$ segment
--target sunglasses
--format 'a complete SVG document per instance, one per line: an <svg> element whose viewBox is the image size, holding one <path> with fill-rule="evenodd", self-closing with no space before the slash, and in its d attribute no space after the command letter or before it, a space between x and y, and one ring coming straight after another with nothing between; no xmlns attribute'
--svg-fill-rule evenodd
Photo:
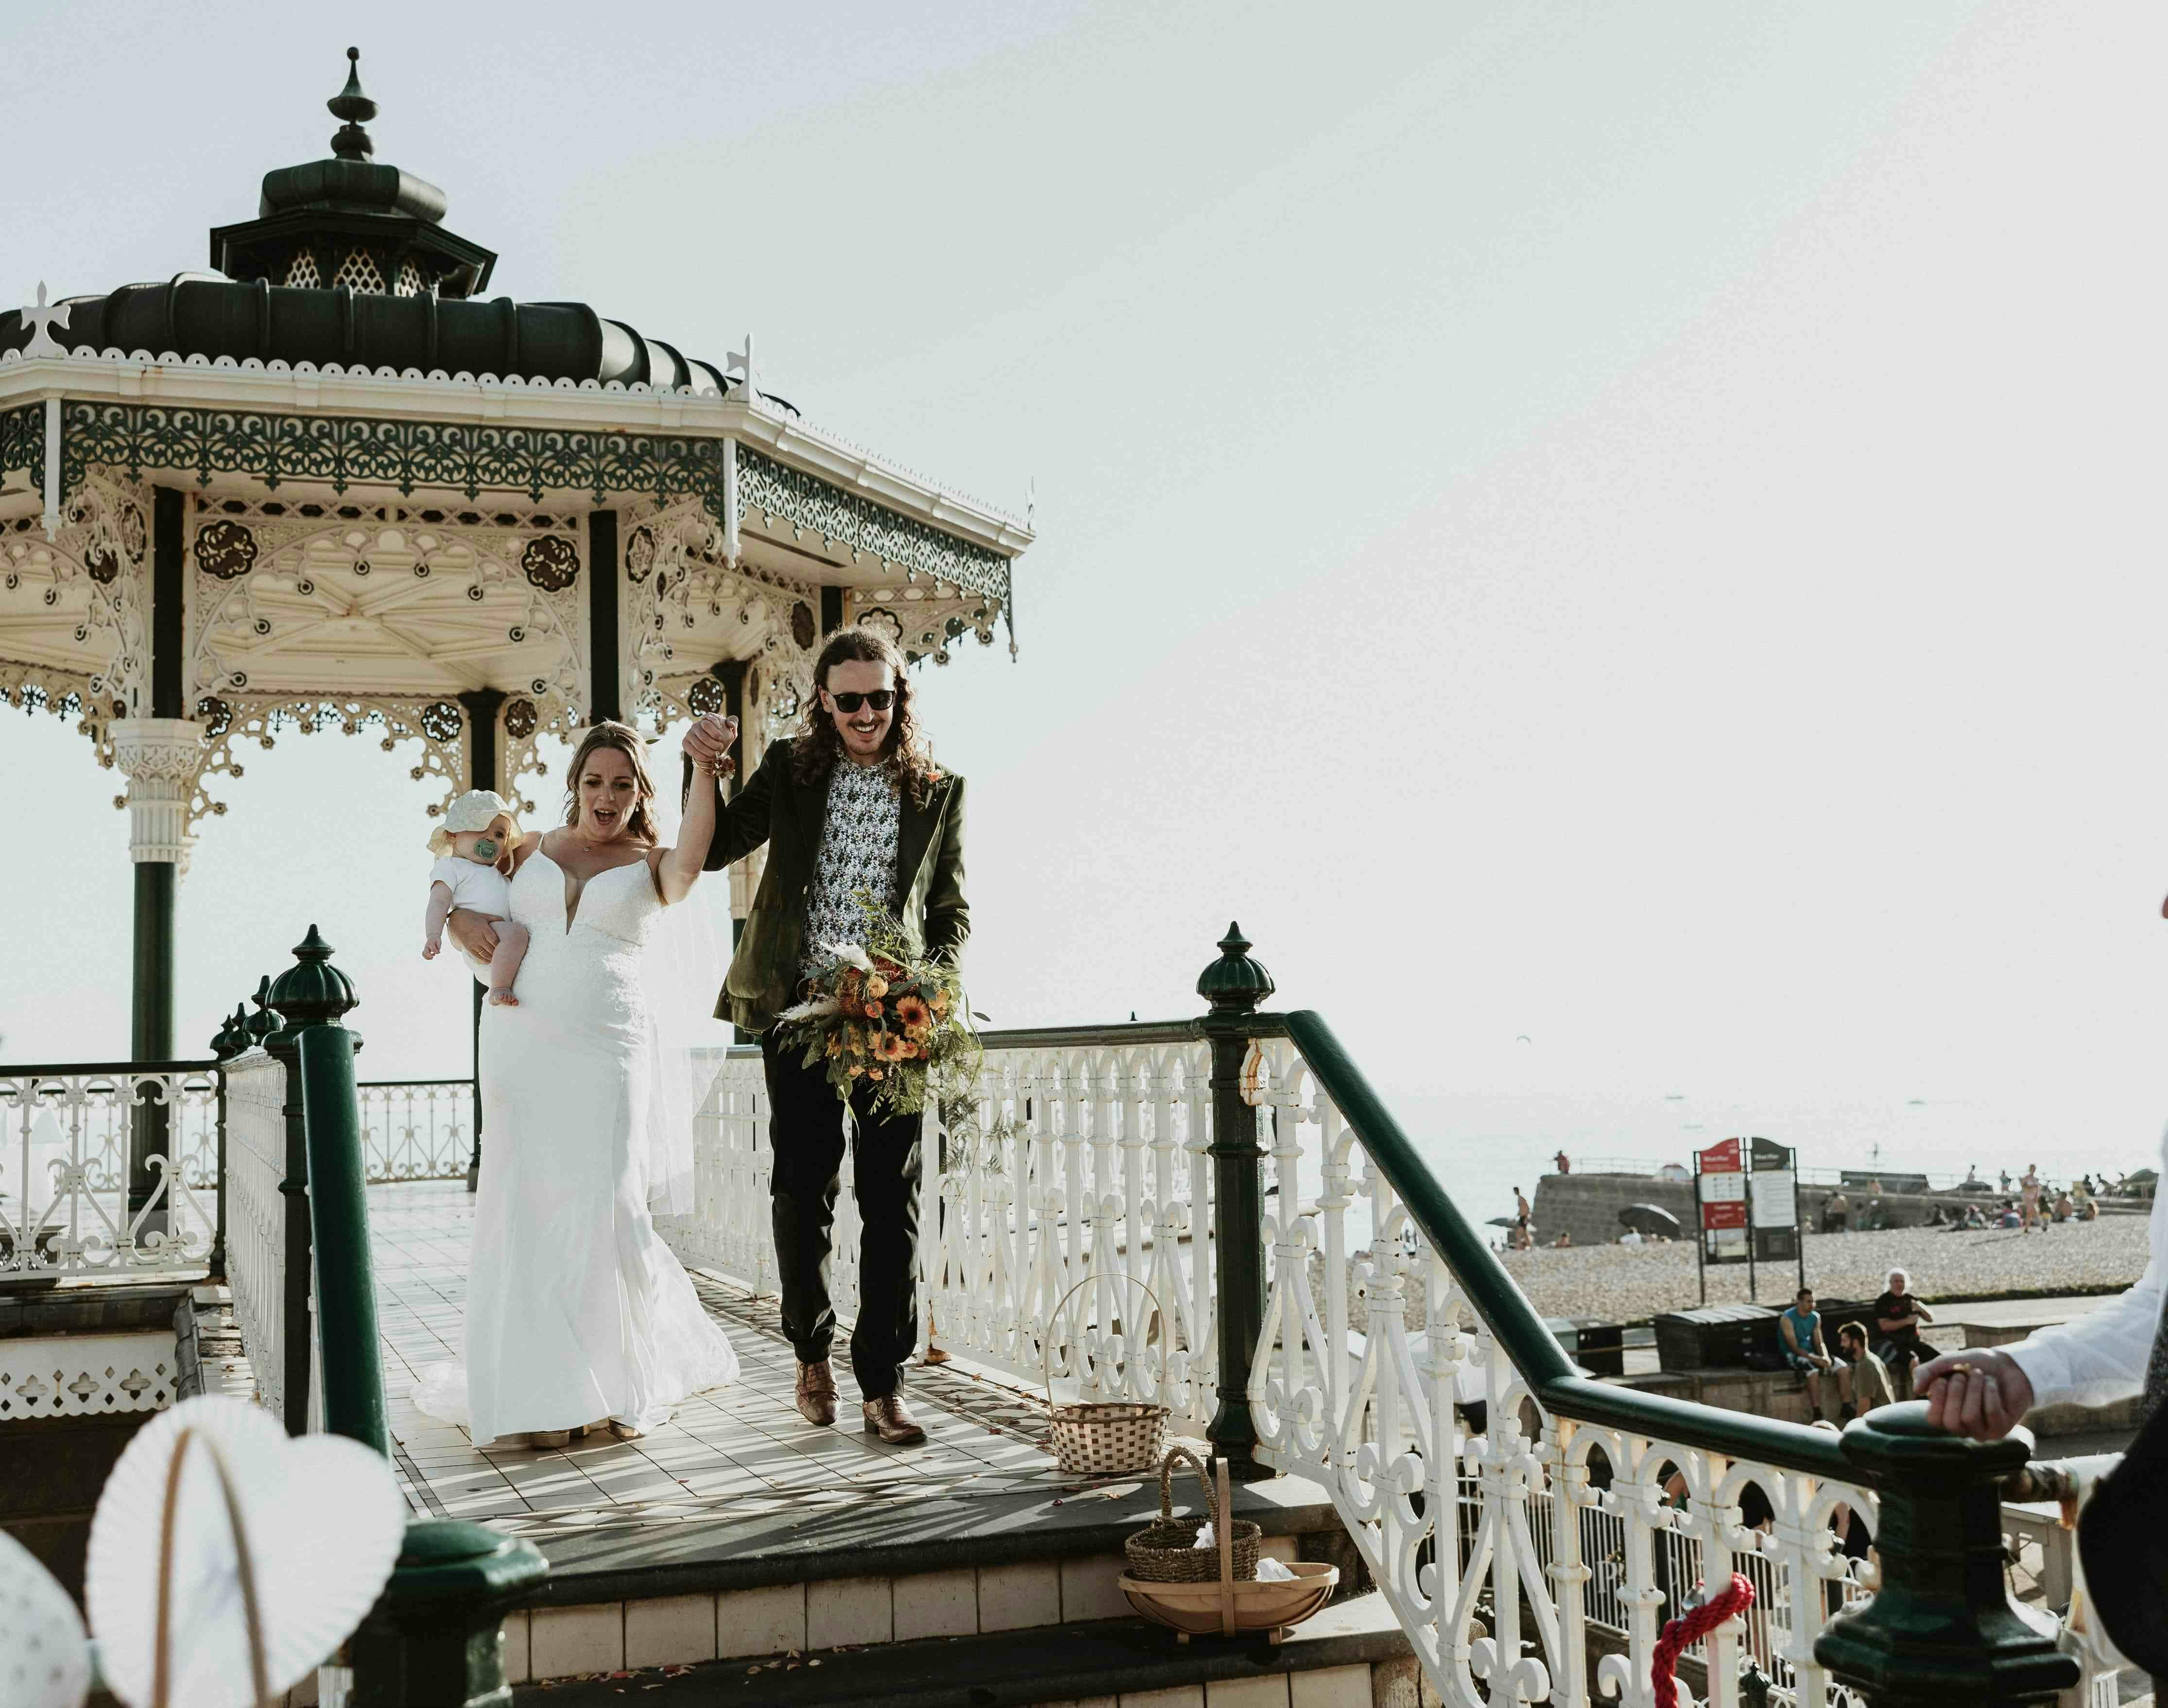
<svg viewBox="0 0 2168 1708"><path fill-rule="evenodd" d="M883 689L865 692L848 692L828 693L837 709L847 715L856 713L863 704L878 712L889 710L895 699L895 690Z"/></svg>

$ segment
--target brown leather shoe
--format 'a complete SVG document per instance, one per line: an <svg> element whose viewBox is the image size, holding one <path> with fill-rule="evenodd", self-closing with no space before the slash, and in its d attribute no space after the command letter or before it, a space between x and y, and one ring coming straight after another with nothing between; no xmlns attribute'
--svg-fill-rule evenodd
<svg viewBox="0 0 2168 1708"><path fill-rule="evenodd" d="M837 1391L830 1362L826 1359L811 1363L797 1363L794 1400L797 1409L810 1423L824 1427L834 1424L837 1415Z"/></svg>
<svg viewBox="0 0 2168 1708"><path fill-rule="evenodd" d="M927 1440L925 1431L911 1417L899 1397L894 1393L863 1402L863 1432L876 1435L886 1444L901 1445L918 1445Z"/></svg>

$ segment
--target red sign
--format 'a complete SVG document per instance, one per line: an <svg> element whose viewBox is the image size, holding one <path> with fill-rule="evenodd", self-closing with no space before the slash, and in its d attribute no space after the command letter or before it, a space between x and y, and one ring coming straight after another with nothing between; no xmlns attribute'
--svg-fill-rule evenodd
<svg viewBox="0 0 2168 1708"><path fill-rule="evenodd" d="M1740 1141L1735 1137L1697 1153L1701 1173L1739 1172L1743 1167Z"/></svg>
<svg viewBox="0 0 2168 1708"><path fill-rule="evenodd" d="M1708 1230L1727 1228L1745 1229L1747 1225L1747 1205L1742 1201L1706 1202L1702 1207L1703 1227Z"/></svg>

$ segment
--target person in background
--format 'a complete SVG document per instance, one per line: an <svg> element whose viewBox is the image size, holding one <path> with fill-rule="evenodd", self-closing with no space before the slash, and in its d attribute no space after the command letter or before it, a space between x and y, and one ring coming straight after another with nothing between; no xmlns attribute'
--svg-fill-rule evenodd
<svg viewBox="0 0 2168 1708"><path fill-rule="evenodd" d="M2000 1191L2006 1196L2011 1192L2012 1186L2012 1178L2006 1168L1999 1173Z"/></svg>
<svg viewBox="0 0 2168 1708"><path fill-rule="evenodd" d="M1573 1244L1570 1231L1563 1231L1553 1243L1554 1249L1570 1249Z"/></svg>
<svg viewBox="0 0 2168 1708"><path fill-rule="evenodd" d="M2059 1223L2070 1220L2075 1213L2075 1206L2069 1191L2064 1191L2057 1196L2053 1207L2053 1218L2055 1223Z"/></svg>
<svg viewBox="0 0 2168 1708"><path fill-rule="evenodd" d="M1516 1203L1516 1244L1518 1249L1531 1249L1533 1244L1530 1204L1517 1185L1513 1189Z"/></svg>
<svg viewBox="0 0 2168 1708"><path fill-rule="evenodd" d="M1838 1354L1852 1367L1852 1386L1856 1413L1862 1414L1875 1407L1895 1403L1894 1387L1887 1367L1871 1349L1866 1328L1857 1322L1847 1322L1837 1331Z"/></svg>
<svg viewBox="0 0 2168 1708"><path fill-rule="evenodd" d="M1793 1308L1779 1315L1778 1324L1785 1359L1791 1368L1803 1375L1814 1420L1822 1421L1821 1373L1834 1371L1843 1417L1848 1420L1852 1414L1851 1371L1829 1356L1812 1288L1804 1287L1798 1292Z"/></svg>
<svg viewBox="0 0 2168 1708"><path fill-rule="evenodd" d="M1877 1327L1884 1338L1877 1350L1887 1366L1909 1372L1923 1360L1932 1356L1919 1335L1920 1324L1934 1321L1932 1313L1910 1293L1908 1272L1900 1266L1889 1271L1886 1291L1875 1301L1874 1312Z"/></svg>
<svg viewBox="0 0 2168 1708"><path fill-rule="evenodd" d="M2027 1232L2033 1231L2037 1226L2042 1225L2041 1211L2042 1184L2035 1164L2029 1165L2021 1181L2022 1207L2022 1225Z"/></svg>
<svg viewBox="0 0 2168 1708"><path fill-rule="evenodd" d="M1827 1233L1842 1233L1847 1230L1850 1203L1841 1188L1825 1202L1823 1217L1823 1232Z"/></svg>
<svg viewBox="0 0 2168 1708"><path fill-rule="evenodd" d="M1570 1175L1570 1161L1567 1154L1561 1148L1555 1154L1554 1159L1556 1172L1561 1175Z"/></svg>

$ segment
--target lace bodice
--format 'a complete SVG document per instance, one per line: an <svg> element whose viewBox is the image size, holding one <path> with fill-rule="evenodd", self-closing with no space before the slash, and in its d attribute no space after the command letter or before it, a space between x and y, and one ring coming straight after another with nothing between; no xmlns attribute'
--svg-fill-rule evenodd
<svg viewBox="0 0 2168 1708"><path fill-rule="evenodd" d="M514 881L513 916L539 936L545 931L566 938L582 930L592 930L635 947L641 945L662 904L645 859L594 873L580 890L568 920L565 901L569 873L539 847L523 865Z"/></svg>

